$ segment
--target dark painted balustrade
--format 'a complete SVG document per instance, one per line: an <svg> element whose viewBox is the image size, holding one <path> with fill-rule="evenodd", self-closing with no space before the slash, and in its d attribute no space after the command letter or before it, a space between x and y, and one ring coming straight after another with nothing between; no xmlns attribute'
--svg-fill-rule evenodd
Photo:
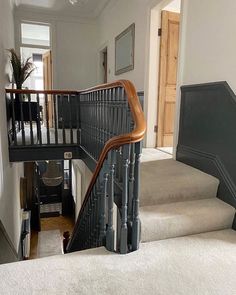
<svg viewBox="0 0 236 295"><path fill-rule="evenodd" d="M68 250L73 251L85 249L105 245L108 250L119 252L123 254L138 249L140 228L138 213L139 193L139 169L140 147L140 143L123 145L120 149L110 151L96 180L95 185L91 189L88 200L82 210L74 231ZM117 215L114 221L114 215ZM115 207L117 210L113 211Z"/></svg>
<svg viewBox="0 0 236 295"><path fill-rule="evenodd" d="M104 245L109 251L116 251L123 254L138 249L140 228L139 217L139 162L141 151L141 144L146 128L142 109L134 87L129 81L120 81L92 88L87 90L75 92L65 91L35 91L27 90L23 91L7 90L8 106L8 128L10 158L24 160L20 157L28 157L31 152L31 161L41 159L63 159L69 153L70 158L81 158L94 172L92 179L86 194L70 241L67 250L69 252L96 247ZM22 154L16 154L20 150Z"/></svg>
<svg viewBox="0 0 236 295"><path fill-rule="evenodd" d="M122 134L129 133L133 128L133 124L127 98L122 87L108 89L92 92L80 93L81 135L81 146L92 155L97 161L106 142L113 137Z"/></svg>
<svg viewBox="0 0 236 295"><path fill-rule="evenodd" d="M8 118L8 133L10 157L10 161L35 160L42 160L39 154L39 148L46 147L68 148L67 152L73 151L71 148L79 145L80 141L80 137L79 132L80 128L79 123L79 93L70 91L45 91L23 90L6 90ZM46 154L43 154L44 159L51 159L52 155L52 151L50 156L50 152L46 158ZM64 158L64 155L60 156L56 153L53 157L58 158ZM28 154L24 153L28 150Z"/></svg>

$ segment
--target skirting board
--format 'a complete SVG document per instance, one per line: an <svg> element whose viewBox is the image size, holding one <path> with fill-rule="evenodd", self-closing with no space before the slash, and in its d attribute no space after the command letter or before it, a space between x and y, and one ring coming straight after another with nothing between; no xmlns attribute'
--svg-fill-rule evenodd
<svg viewBox="0 0 236 295"><path fill-rule="evenodd" d="M236 189L235 185L226 168L220 159L217 155L207 153L191 148L180 145L177 148L177 160L196 168L201 170L204 172L214 176L220 180L220 183L217 195L219 198L236 208Z"/></svg>

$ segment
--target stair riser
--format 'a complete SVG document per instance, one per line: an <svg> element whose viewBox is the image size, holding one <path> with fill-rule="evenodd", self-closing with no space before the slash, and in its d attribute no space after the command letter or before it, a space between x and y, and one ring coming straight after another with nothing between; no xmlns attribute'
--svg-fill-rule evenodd
<svg viewBox="0 0 236 295"><path fill-rule="evenodd" d="M190 217L187 225L179 218L172 221L167 221L163 224L156 224L151 228L145 228L145 225L142 225L142 235L141 242L147 242L167 239L172 238L180 237L197 234L220 230L228 229L232 227L233 220L229 220L228 216L220 217L218 221L212 220L214 221L207 223L209 224L204 224L203 220L205 219L205 216L199 216L198 219Z"/></svg>
<svg viewBox="0 0 236 295"><path fill-rule="evenodd" d="M179 202L187 201L200 200L211 198L215 198L217 194L217 189L219 188L214 185L213 186L205 187L201 189L202 188L196 188L193 192L189 192L189 189L184 190L184 188L180 193L176 192L172 192L168 193L165 191L159 192L159 194L155 194L147 192L148 191L144 192L141 191L140 204L141 207L147 206L151 206Z"/></svg>
<svg viewBox="0 0 236 295"><path fill-rule="evenodd" d="M188 201L194 200L214 198L217 194L219 184L219 180L196 169L171 159L172 160L164 160L145 163L142 163L141 168L141 179L140 202L140 206L151 206L159 204Z"/></svg>
<svg viewBox="0 0 236 295"><path fill-rule="evenodd" d="M144 207L140 208L140 216L142 228L142 241L145 242L185 236L232 228L235 216L235 209L217 198L209 199L185 202L180 202L155 206Z"/></svg>

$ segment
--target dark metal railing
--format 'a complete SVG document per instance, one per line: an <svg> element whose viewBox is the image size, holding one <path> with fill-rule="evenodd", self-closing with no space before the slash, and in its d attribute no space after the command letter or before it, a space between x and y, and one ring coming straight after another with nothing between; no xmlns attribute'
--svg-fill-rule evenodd
<svg viewBox="0 0 236 295"><path fill-rule="evenodd" d="M92 88L87 90L75 92L67 91L56 91L6 90L9 101L9 143L11 148L38 146L42 148L46 146L76 146L89 158L96 164L95 171L84 199L67 251L70 252L104 245L109 251L116 251L123 254L138 249L139 245L140 226L139 217L139 165L141 150L141 144L146 128L144 117L134 86L128 81L121 81Z"/></svg>
<svg viewBox="0 0 236 295"><path fill-rule="evenodd" d="M95 184L91 190L87 201L78 220L68 248L68 252L102 246L106 246L109 251L115 251L124 254L138 249L140 232L140 226L138 209L139 207L139 159L141 151L141 143L123 145L120 149L110 151L96 180ZM118 170L121 165L121 171ZM122 176L122 180L118 179Z"/></svg>
<svg viewBox="0 0 236 295"><path fill-rule="evenodd" d="M8 135L10 147L26 147L33 146L68 145L79 144L77 112L77 103L79 103L78 92L66 91L45 91L23 90L6 90L8 103Z"/></svg>
<svg viewBox="0 0 236 295"><path fill-rule="evenodd" d="M141 106L133 85L127 81L121 81L116 83L101 86L80 92L81 136L81 147L97 161L97 165L91 182L87 192L75 227L67 250L70 252L104 245L109 250L118 252L124 254L130 251L138 250L139 244L140 228L139 213L139 165L141 150L141 141L144 135L146 126Z"/></svg>
<svg viewBox="0 0 236 295"><path fill-rule="evenodd" d="M133 123L127 98L123 88L119 86L118 88L106 89L98 91L81 93L80 96L81 124L81 146L92 155L97 161L106 142L113 137L122 134L129 133L133 128Z"/></svg>

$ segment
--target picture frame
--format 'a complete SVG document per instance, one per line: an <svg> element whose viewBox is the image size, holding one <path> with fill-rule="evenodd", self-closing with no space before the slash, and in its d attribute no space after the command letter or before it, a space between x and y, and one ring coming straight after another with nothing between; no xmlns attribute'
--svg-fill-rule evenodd
<svg viewBox="0 0 236 295"><path fill-rule="evenodd" d="M115 75L119 75L132 70L134 69L134 64L135 44L135 23L132 23L128 28L118 35L115 39Z"/></svg>

